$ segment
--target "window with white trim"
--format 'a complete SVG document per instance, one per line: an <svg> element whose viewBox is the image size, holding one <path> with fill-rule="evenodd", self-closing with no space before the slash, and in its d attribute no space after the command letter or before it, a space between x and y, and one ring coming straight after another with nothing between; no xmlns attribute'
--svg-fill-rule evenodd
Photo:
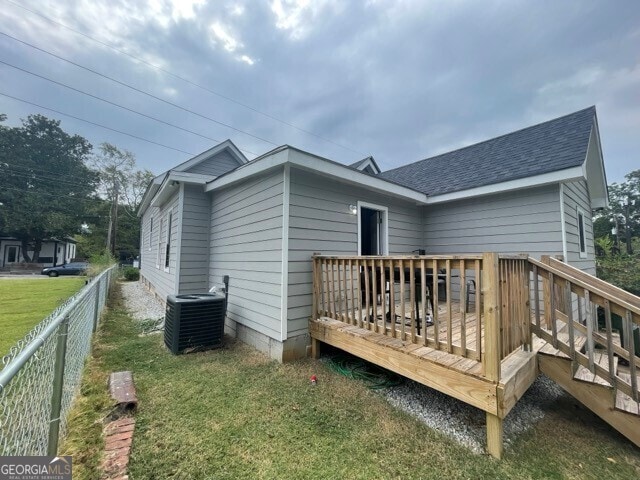
<svg viewBox="0 0 640 480"><path fill-rule="evenodd" d="M585 220L586 216L583 210L577 207L577 218L578 236L578 240L579 252L580 258L587 258L586 236L585 233Z"/></svg>
<svg viewBox="0 0 640 480"><path fill-rule="evenodd" d="M165 247L165 259L164 270L168 272L169 270L170 260L171 240L172 218L172 214L171 212L168 214L167 229Z"/></svg>
<svg viewBox="0 0 640 480"><path fill-rule="evenodd" d="M153 215L150 219L150 223L148 237L148 249L150 252L152 248L152 244L153 226Z"/></svg>
<svg viewBox="0 0 640 480"><path fill-rule="evenodd" d="M162 247L162 241L163 221L161 217L160 222L158 234L157 250L156 267L156 268L160 268L161 263Z"/></svg>

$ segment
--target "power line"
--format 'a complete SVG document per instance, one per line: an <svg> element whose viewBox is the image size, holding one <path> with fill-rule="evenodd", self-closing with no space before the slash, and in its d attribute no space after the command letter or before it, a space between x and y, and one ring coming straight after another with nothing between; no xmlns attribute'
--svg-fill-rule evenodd
<svg viewBox="0 0 640 480"><path fill-rule="evenodd" d="M58 195L45 192L35 191L31 191L26 189L22 189L3 186L3 190L8 190L17 191L23 193L33 194L38 195L44 195L54 197L63 198L67 200L72 200L75 202L105 202L105 200L100 199L84 198L76 197L72 196Z"/></svg>
<svg viewBox="0 0 640 480"><path fill-rule="evenodd" d="M211 94L247 109L258 114L309 135L342 148L361 155L367 155L352 148L329 139L314 132L297 126L291 123L223 94L188 79L159 66L153 64L139 57L122 50L106 42L102 41L83 32L73 28L41 13L30 9L11 0L5 0L9 3L44 19L48 21L82 36L96 43L128 57L151 68L155 69L177 79Z"/></svg>
<svg viewBox="0 0 640 480"><path fill-rule="evenodd" d="M225 127L246 135L274 146L279 146L279 144L259 136L235 127L231 125L187 108L158 96L145 91L109 76L88 68L64 58L15 38L0 31L4 35L47 54L90 72L101 77L116 83L129 89L186 112Z"/></svg>
<svg viewBox="0 0 640 480"><path fill-rule="evenodd" d="M192 156L195 156L196 154L160 143L119 130L78 117L71 114L65 113L58 110L47 107L1 92L0 95L21 102L46 110L80 121L117 133L128 136L132 138L182 153Z"/></svg>
<svg viewBox="0 0 640 480"><path fill-rule="evenodd" d="M53 172L49 170L44 170L38 167L32 167L14 163L10 163L5 161L0 161L0 169L4 168L5 169L12 170L17 173L26 174L28 172L33 175L34 174L39 174L37 175L46 174L52 180L56 180L55 176L56 177L66 177L67 175L63 173L57 172ZM16 167L17 168L27 171L26 172L16 171ZM97 171L93 169L85 165L88 170Z"/></svg>
<svg viewBox="0 0 640 480"><path fill-rule="evenodd" d="M218 143L222 142L222 140L216 139L168 122L158 118L130 108L84 91L42 75L36 73L1 60L0 63L25 73L65 88L124 110L133 113L160 123L186 132L212 141ZM256 153L242 148L241 150L254 155L259 155ZM5 35L4 33L0 32L0 34Z"/></svg>
<svg viewBox="0 0 640 480"><path fill-rule="evenodd" d="M33 172L33 173L18 171L13 169L0 166L0 171L8 171L8 175L29 179L36 181L53 182L61 183L72 186L79 187L85 187L88 185L85 183L81 183L69 181L65 179L57 178L50 175L52 174L44 175L37 173ZM66 174L57 174L60 176L66 178ZM36 171L40 171L37 168Z"/></svg>

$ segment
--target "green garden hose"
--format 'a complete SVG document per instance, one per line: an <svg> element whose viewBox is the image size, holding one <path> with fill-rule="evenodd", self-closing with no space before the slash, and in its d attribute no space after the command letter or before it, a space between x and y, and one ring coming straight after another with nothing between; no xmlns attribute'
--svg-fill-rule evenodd
<svg viewBox="0 0 640 480"><path fill-rule="evenodd" d="M389 371L376 366L363 360L353 356L344 354L337 354L328 358L328 363L329 367L336 372L344 376L358 380L362 380L369 389L376 390L388 388L399 385L403 380L403 378Z"/></svg>

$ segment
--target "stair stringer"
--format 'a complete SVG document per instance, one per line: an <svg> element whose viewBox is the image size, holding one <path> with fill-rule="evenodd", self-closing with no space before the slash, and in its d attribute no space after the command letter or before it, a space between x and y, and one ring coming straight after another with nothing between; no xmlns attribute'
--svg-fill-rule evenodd
<svg viewBox="0 0 640 480"><path fill-rule="evenodd" d="M539 370L559 385L566 391L637 446L640 447L640 417L615 409L615 390L611 387L593 383L589 383L573 379L573 371L571 359L548 355L538 354L538 361Z"/></svg>

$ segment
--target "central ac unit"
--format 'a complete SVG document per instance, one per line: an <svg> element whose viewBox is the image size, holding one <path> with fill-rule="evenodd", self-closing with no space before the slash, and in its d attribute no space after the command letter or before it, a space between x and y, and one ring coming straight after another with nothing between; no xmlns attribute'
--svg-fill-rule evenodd
<svg viewBox="0 0 640 480"><path fill-rule="evenodd" d="M173 354L178 354L187 351L193 351L217 348L222 346L224 330L225 312L225 297L222 295L202 293L204 294L174 295L168 295L166 304L164 338L165 344Z"/></svg>

